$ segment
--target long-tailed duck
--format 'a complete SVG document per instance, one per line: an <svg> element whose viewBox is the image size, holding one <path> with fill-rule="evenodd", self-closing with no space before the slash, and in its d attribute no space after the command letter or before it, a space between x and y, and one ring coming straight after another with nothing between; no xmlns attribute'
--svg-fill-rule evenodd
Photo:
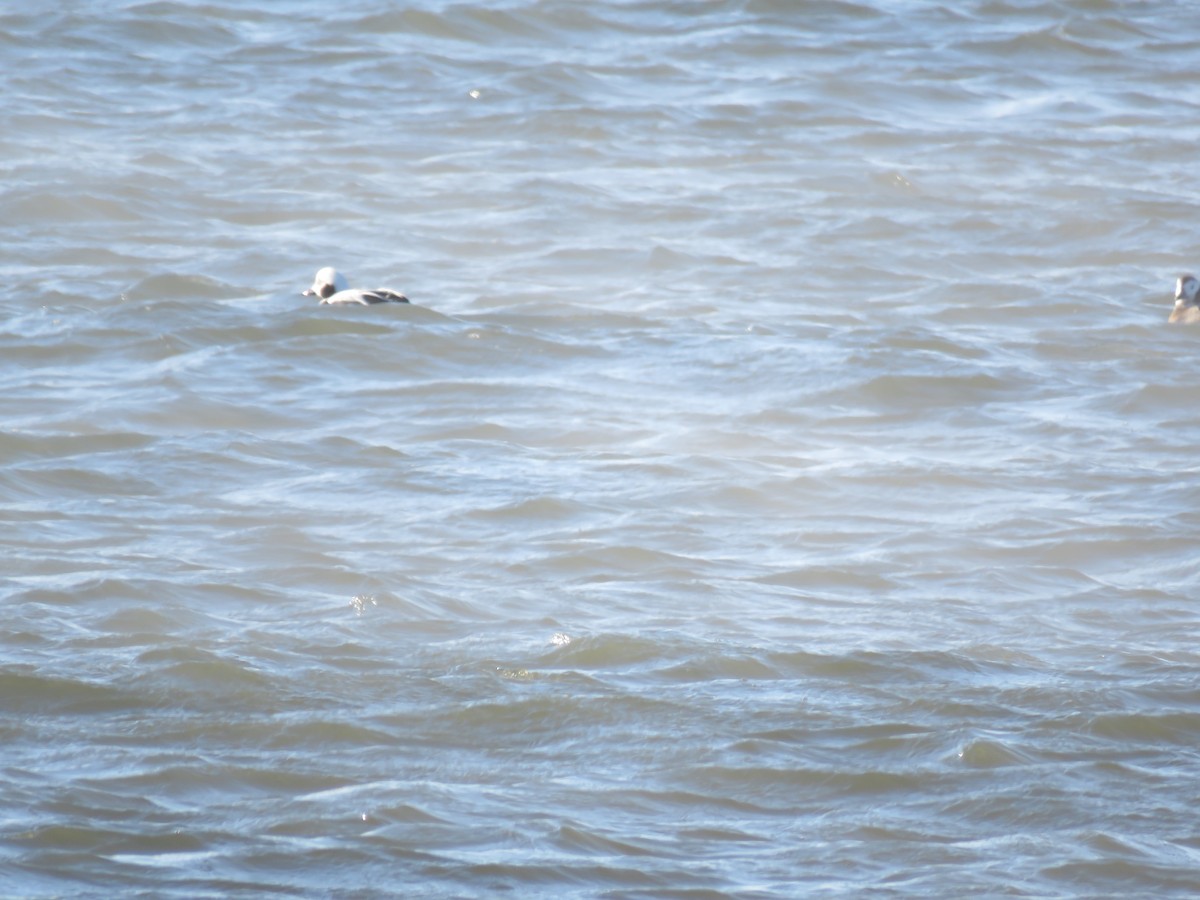
<svg viewBox="0 0 1200 900"><path fill-rule="evenodd" d="M1174 308L1169 318L1169 323L1179 323L1188 324L1200 322L1200 283L1194 275L1186 274L1177 278Z"/></svg>
<svg viewBox="0 0 1200 900"><path fill-rule="evenodd" d="M391 302L408 303L408 298L403 294L390 289L382 288L371 290L350 288L345 278L332 267L325 267L317 271L311 288L303 292L302 296L320 296L320 304L351 304L366 305Z"/></svg>

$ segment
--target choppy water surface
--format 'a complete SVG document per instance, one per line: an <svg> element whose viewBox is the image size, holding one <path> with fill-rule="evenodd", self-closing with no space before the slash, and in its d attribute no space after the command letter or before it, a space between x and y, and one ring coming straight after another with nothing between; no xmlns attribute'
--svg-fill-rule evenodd
<svg viewBox="0 0 1200 900"><path fill-rule="evenodd" d="M4 536L0 575L0 878L5 896L1027 897L1189 896L1200 890L1200 692L1196 358L1200 330L1165 327L1174 276L1200 263L1196 205L1200 7L1138 2L717 2L275 3L95 2L0 14L0 68L7 122L0 139L0 511ZM413 307L323 308L297 294L330 263L360 286L403 289Z"/></svg>

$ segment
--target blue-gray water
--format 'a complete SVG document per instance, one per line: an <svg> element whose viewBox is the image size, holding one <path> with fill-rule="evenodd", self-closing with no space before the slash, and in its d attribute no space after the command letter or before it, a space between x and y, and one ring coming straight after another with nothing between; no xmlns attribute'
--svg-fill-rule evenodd
<svg viewBox="0 0 1200 900"><path fill-rule="evenodd" d="M1199 330L1166 326L1175 276L1200 264L1197 187L1200 134L1200 6L1111 0L915 2L816 0L500 0L490 3L79 1L42 11L0 11L0 523L0 895L22 897L1049 897L1184 897L1200 892L1200 429L1195 411ZM333 309L298 296L321 265L338 265L354 285L402 289L415 304Z"/></svg>

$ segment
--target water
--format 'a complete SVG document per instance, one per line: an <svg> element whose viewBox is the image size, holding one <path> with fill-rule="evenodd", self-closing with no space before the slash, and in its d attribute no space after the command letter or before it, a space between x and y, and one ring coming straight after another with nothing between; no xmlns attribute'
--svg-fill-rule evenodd
<svg viewBox="0 0 1200 900"><path fill-rule="evenodd" d="M1166 327L1175 276L1199 264L1195 204L1200 8L1135 2L574 2L263 4L95 1L0 15L6 127L0 139L0 510L5 534L0 562L0 882L4 896L721 897L1193 896L1200 888L1197 770L1200 711L1194 329ZM354 285L404 290L415 305L332 309L298 296L319 266L338 265Z"/></svg>

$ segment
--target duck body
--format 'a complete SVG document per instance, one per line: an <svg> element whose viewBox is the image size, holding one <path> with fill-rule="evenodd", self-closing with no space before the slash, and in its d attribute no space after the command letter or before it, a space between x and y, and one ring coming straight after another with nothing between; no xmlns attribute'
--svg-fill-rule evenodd
<svg viewBox="0 0 1200 900"><path fill-rule="evenodd" d="M371 290L350 288L345 278L332 267L325 267L317 271L311 287L303 292L302 296L320 296L320 304L335 305L371 305L381 303L409 303L408 298L402 293L385 288Z"/></svg>
<svg viewBox="0 0 1200 900"><path fill-rule="evenodd" d="M1177 278L1175 297L1175 304L1168 321L1172 324L1189 324L1200 323L1200 281L1194 275L1186 274Z"/></svg>

